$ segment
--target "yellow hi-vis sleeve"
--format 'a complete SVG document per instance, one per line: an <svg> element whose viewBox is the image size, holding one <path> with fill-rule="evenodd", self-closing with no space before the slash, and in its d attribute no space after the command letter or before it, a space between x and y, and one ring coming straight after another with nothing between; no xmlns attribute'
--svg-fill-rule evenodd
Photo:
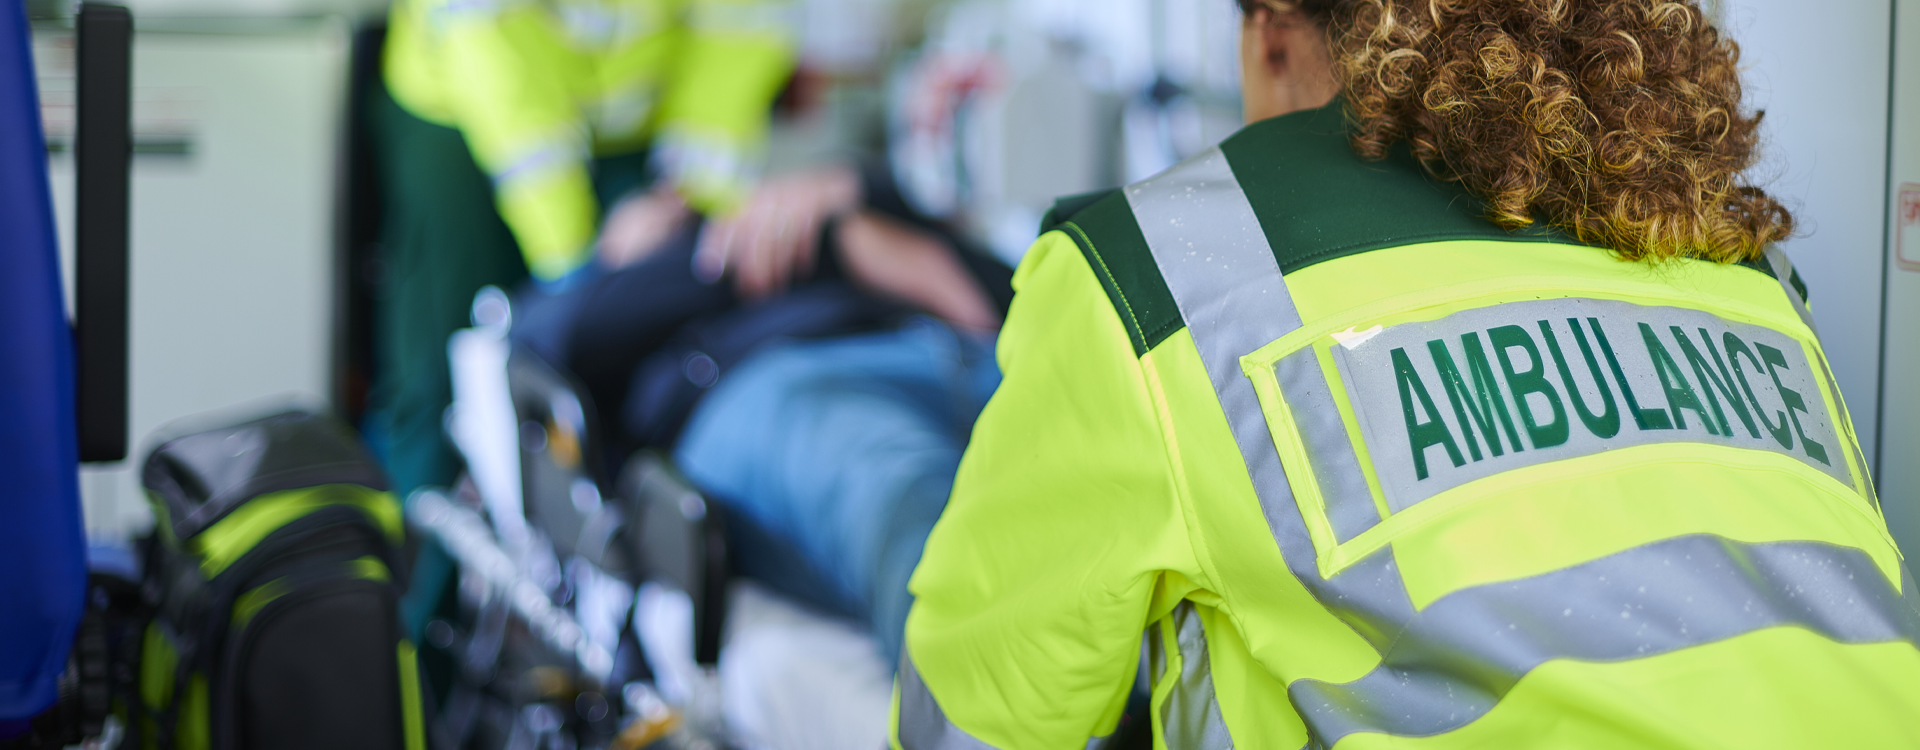
<svg viewBox="0 0 1920 750"><path fill-rule="evenodd" d="M493 179L499 211L513 232L531 271L541 279L559 278L590 259L590 243L596 232L598 208L588 173L589 137L572 94L579 80L593 74L581 56L564 46L565 33L553 27L553 15L536 3L510 3L481 0L431 0L425 20L432 25L446 105L479 164Z"/></svg>
<svg viewBox="0 0 1920 750"><path fill-rule="evenodd" d="M743 198L765 139L770 104L793 69L792 5L782 0L691 0L686 9L686 39L663 97L658 134L660 154L665 167L691 205L710 213L727 213Z"/></svg>
<svg viewBox="0 0 1920 750"><path fill-rule="evenodd" d="M1093 268L1069 237L1055 231L1039 239L1015 275L1016 296L998 345L1004 380L976 425L948 506L933 531L910 586L917 598L908 620L892 737L893 747L915 750L915 738L960 731L995 748L1084 748L1089 738L1112 733L1140 664L1142 631L1205 581L1196 559L1152 371L1139 360ZM918 691L929 692L939 711L904 709L907 700L930 706Z"/></svg>

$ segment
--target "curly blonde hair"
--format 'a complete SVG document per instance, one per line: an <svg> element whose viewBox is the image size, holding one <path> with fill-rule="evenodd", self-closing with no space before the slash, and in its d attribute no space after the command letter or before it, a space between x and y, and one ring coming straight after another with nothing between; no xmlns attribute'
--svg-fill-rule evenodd
<svg viewBox="0 0 1920 750"><path fill-rule="evenodd" d="M1668 0L1240 0L1242 10L1300 11L1326 28L1352 127L1351 146L1363 158L1380 159L1403 140L1431 175L1459 182L1487 203L1489 219L1509 230L1546 222L1632 261L1694 257L1719 262L1757 260L1767 245L1793 234L1794 221L1787 208L1740 175L1756 162L1760 113L1742 112L1738 45L1714 28L1695 2Z"/></svg>

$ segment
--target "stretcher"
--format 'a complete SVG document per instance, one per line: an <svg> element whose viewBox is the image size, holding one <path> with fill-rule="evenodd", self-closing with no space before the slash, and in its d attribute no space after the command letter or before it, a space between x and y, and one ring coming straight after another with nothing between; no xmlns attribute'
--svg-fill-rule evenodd
<svg viewBox="0 0 1920 750"><path fill-rule="evenodd" d="M447 430L468 467L457 487L422 489L407 501L409 521L437 539L457 565L463 617L430 623L426 640L453 653L459 668L433 732L445 746L502 746L542 748L735 747L776 750L884 744L892 674L872 640L855 626L806 609L731 573L725 508L693 487L657 452L618 458L619 471L603 471L605 446L591 399L569 375L509 340L513 306L506 294L490 287L476 296L473 328L460 331L448 342L455 397L447 415Z"/></svg>

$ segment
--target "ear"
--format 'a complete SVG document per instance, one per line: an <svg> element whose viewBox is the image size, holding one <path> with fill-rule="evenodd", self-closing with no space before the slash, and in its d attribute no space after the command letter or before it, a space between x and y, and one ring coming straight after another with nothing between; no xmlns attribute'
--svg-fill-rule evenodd
<svg viewBox="0 0 1920 750"><path fill-rule="evenodd" d="M1303 13L1259 7L1246 15L1241 35L1242 88L1244 115L1251 122L1324 105L1339 93L1339 84L1334 78L1325 32Z"/></svg>
<svg viewBox="0 0 1920 750"><path fill-rule="evenodd" d="M1253 32L1251 41L1256 45L1254 60L1265 68L1265 77L1277 81L1288 80L1294 68L1299 66L1291 61L1290 55L1299 53L1295 48L1299 40L1297 32L1301 26L1311 26L1311 21L1302 14L1295 12L1279 13L1269 8L1261 7L1253 10L1245 19Z"/></svg>

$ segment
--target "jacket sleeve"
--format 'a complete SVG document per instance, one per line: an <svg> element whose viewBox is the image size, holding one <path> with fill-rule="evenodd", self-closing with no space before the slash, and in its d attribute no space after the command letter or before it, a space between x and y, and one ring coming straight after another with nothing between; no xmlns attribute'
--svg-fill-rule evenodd
<svg viewBox="0 0 1920 750"><path fill-rule="evenodd" d="M590 244L596 232L599 208L588 176L589 132L570 93L577 87L570 78L592 73L567 69L578 57L558 47L565 36L541 4L471 0L421 0L427 7L419 22L432 25L447 106L479 164L493 179L498 207L535 276L546 279L559 278L590 259Z"/></svg>
<svg viewBox="0 0 1920 750"><path fill-rule="evenodd" d="M1180 505L1154 388L1093 269L1073 241L1056 231L1040 238L1015 275L1016 295L998 345L1004 381L977 423L949 504L933 532L911 584L916 600L909 618L895 698L894 747L1079 748L1114 729L1140 662L1142 631L1195 587L1199 573Z"/></svg>
<svg viewBox="0 0 1920 750"><path fill-rule="evenodd" d="M770 105L793 70L792 5L784 0L691 0L686 9L686 39L662 99L656 150L665 171L692 205L708 213L726 213L743 197L756 161L763 148Z"/></svg>

